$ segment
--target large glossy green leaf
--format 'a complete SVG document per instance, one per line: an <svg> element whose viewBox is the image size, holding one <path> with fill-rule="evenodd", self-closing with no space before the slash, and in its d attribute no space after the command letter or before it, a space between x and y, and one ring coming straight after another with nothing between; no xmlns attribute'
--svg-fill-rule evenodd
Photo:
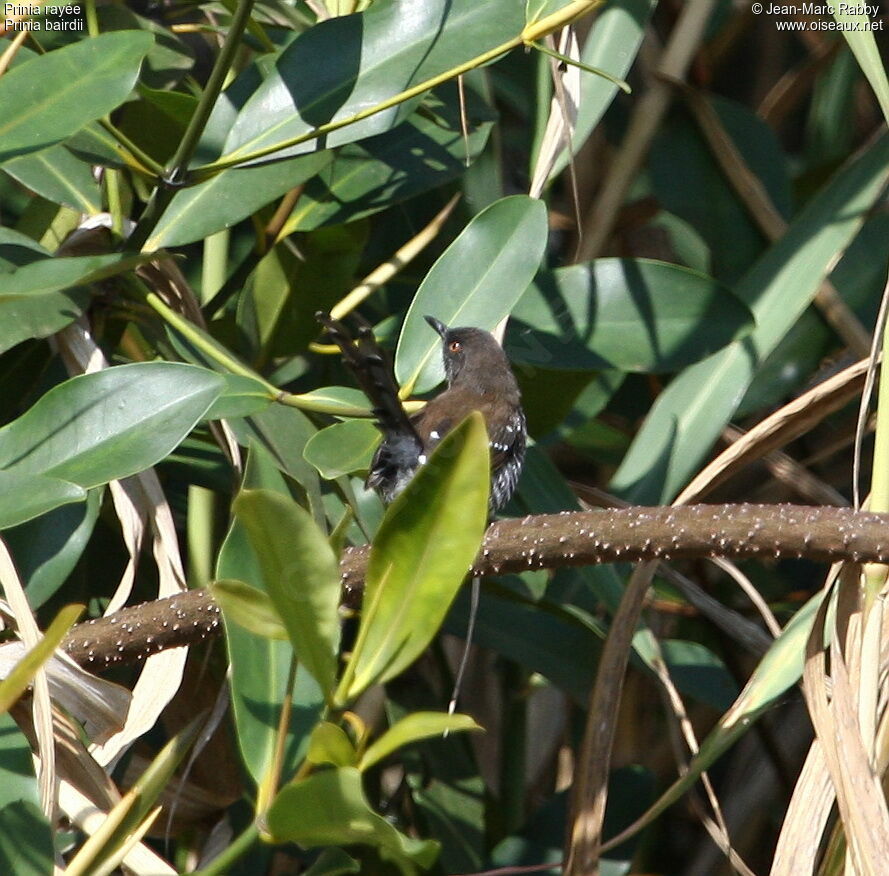
<svg viewBox="0 0 889 876"><path fill-rule="evenodd" d="M63 505L86 500L87 492L83 487L71 482L37 473L20 473L0 470L0 529L16 526Z"/></svg>
<svg viewBox="0 0 889 876"><path fill-rule="evenodd" d="M232 671L231 688L234 720L238 747L246 769L257 785L263 781L275 757L281 708L286 694L291 693L287 685L293 650L289 642L272 640L252 632L237 624L226 622L225 632ZM294 687L287 734L283 749L283 775L289 775L295 769L324 701L315 680L303 667L299 667ZM216 573L219 579L238 579L267 594L268 590L259 562L242 523L235 519L220 551ZM288 486L268 453L254 444L250 448L244 478L244 487L275 490L283 496L289 496Z"/></svg>
<svg viewBox="0 0 889 876"><path fill-rule="evenodd" d="M335 159L316 176L310 179L284 227L284 233L311 230L323 225L348 222L388 208L417 194L437 187L463 174L485 146L492 126L493 112L472 90L466 88L466 133L461 128L461 110L457 86L449 82L426 98L419 110L391 131L345 146L336 152Z"/></svg>
<svg viewBox="0 0 889 876"><path fill-rule="evenodd" d="M399 383L420 392L431 389L443 378L440 350L442 341L423 319L430 314L450 326L468 325L491 329L508 314L534 277L545 249L548 229L545 205L540 201L524 196L511 196L496 202L475 217L435 263L421 285L407 314L395 357L395 371Z"/></svg>
<svg viewBox="0 0 889 876"><path fill-rule="evenodd" d="M373 453L380 441L380 433L372 421L354 419L334 424L319 431L307 443L304 453L306 460L314 466L325 479L333 479L342 475L365 470L369 467Z"/></svg>
<svg viewBox="0 0 889 876"><path fill-rule="evenodd" d="M646 372L674 371L706 356L751 330L754 324L749 309L716 281L689 269L652 260L607 258L538 274L513 311L506 347L512 360L551 369L614 369Z"/></svg>
<svg viewBox="0 0 889 876"><path fill-rule="evenodd" d="M195 186L178 192L143 247L145 251L152 252L162 247L177 246L201 239L212 233L232 226L283 194L316 174L332 160L332 152L320 151L284 161L259 166L233 169L223 172Z"/></svg>
<svg viewBox="0 0 889 876"><path fill-rule="evenodd" d="M259 87L238 116L225 145L226 158L236 158L305 134L328 122L342 120L474 58L517 36L524 26L521 5L510 0L489 0L485 4L469 0L429 0L419 5L408 0L375 3L364 13L334 18L317 24L294 41L277 60L274 75ZM410 101L328 134L319 142L310 140L275 154L277 158L343 144L386 131L405 119L415 104Z"/></svg>
<svg viewBox="0 0 889 876"><path fill-rule="evenodd" d="M275 842L294 842L306 848L321 846L362 844L376 846L384 858L428 868L438 855L438 842L409 838L400 833L385 819L373 811L364 795L360 772L352 766L321 771L284 787L269 810L267 824Z"/></svg>
<svg viewBox="0 0 889 876"><path fill-rule="evenodd" d="M3 165L3 170L23 185L45 198L56 203L67 205L84 213L93 214L101 210L102 202L100 188L92 174L90 165L79 159L63 145L55 145L41 151L9 160Z"/></svg>
<svg viewBox="0 0 889 876"><path fill-rule="evenodd" d="M268 592L290 636L291 644L298 659L313 676L325 693L332 691L336 673L339 632L338 608L340 589L339 564L325 536L318 528L311 516L291 499L269 490L243 490L232 504L236 517L243 524L260 564Z"/></svg>
<svg viewBox="0 0 889 876"><path fill-rule="evenodd" d="M192 430L225 386L221 378L204 369L177 363L156 362L126 365L76 377L53 388L23 415L0 430L0 467L16 475L38 474L67 480L86 488L139 472L162 460Z"/></svg>
<svg viewBox="0 0 889 876"><path fill-rule="evenodd" d="M757 369L811 301L822 279L862 224L871 205L883 189L889 174L889 137L884 137L837 173L791 224L786 235L771 247L735 288L736 294L750 306L758 327L747 337L684 371L658 398L612 482L612 488L634 502L655 503L670 501L693 473L734 412Z"/></svg>
<svg viewBox="0 0 889 876"><path fill-rule="evenodd" d="M476 411L445 438L389 508L373 543L367 569L363 612L357 640L336 695L336 702L345 705L371 685L389 680L417 659L437 632L479 548L487 521L489 473L487 434L482 416Z"/></svg>
<svg viewBox="0 0 889 876"><path fill-rule="evenodd" d="M81 314L89 299L89 291L83 285L126 271L144 261L144 257L118 254L45 259L26 264L4 277L0 292L0 353L31 337L45 337L68 325Z"/></svg>
<svg viewBox="0 0 889 876"><path fill-rule="evenodd" d="M0 122L0 161L46 148L73 134L86 124L108 113L122 103L133 87L143 59L152 45L152 37L145 32L125 31L88 38L20 64L0 78L0 104L4 109Z"/></svg>

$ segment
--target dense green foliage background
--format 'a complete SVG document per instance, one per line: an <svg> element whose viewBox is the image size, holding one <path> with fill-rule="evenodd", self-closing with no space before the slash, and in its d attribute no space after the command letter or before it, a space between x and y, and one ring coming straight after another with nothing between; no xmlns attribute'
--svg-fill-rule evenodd
<svg viewBox="0 0 889 876"><path fill-rule="evenodd" d="M112 873L122 858L137 873L465 873L563 861L571 826L569 799L587 720L616 726L604 837L625 828L668 790L705 734L708 742L646 830L602 856L601 874L766 872L812 732L797 688L823 573L811 562L743 563L743 577L701 561L657 576L636 629L619 714L586 715L601 649L632 570L616 565L529 572L484 580L468 677L455 716L445 712L470 610L463 578L485 531L487 455L481 421L467 420L388 511L361 483L377 439L364 399L320 333L314 312L362 313L392 354L396 377L414 405L442 382L437 339L422 317L494 329L508 318L503 342L521 384L533 444L509 516L576 510L586 503L669 504L716 452L819 378L823 363L866 356L886 276L889 87L871 32L778 31L775 17L721 1L341 0L133 4L88 2L64 31L52 15L6 19L0 45L0 582L25 645L51 624L46 649L0 687L0 707L8 710L73 621L72 602L92 615L209 584L225 615L225 635L90 679L51 664L3 721L0 747L0 870L49 874L55 857L73 873ZM780 456L768 455L706 495L708 500L849 504L855 405L821 417ZM373 542L361 617L340 610L339 550ZM831 821L794 822L783 837L807 836L822 872L843 869L843 823ZM685 792L713 764L718 810ZM691 587L722 602L721 621L688 597ZM62 705L52 727L49 694Z"/></svg>

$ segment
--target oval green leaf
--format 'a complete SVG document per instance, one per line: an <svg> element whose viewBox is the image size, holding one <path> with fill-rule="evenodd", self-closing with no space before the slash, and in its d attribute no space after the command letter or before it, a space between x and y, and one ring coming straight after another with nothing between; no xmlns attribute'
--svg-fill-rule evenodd
<svg viewBox="0 0 889 876"><path fill-rule="evenodd" d="M438 853L439 843L432 841L424 841L407 837L400 833L385 819L373 811L364 794L360 772L351 766L314 773L307 778L291 783L282 789L269 810L267 820L269 832L275 842L292 841L307 849L321 846L362 844L376 846L386 851L386 857L409 865L408 872L412 871L414 863L425 869L433 863Z"/></svg>
<svg viewBox="0 0 889 876"><path fill-rule="evenodd" d="M0 352L4 352L16 344L33 337L39 338L46 337L74 321L82 312L89 300L89 291L84 288L74 288L127 271L145 261L145 257L118 254L91 256L49 258L31 262L4 276L0 294Z"/></svg>
<svg viewBox="0 0 889 876"><path fill-rule="evenodd" d="M413 742L450 732L483 730L469 715L432 712L416 712L408 715L393 725L375 742L367 748L358 765L362 772L378 763L400 748Z"/></svg>
<svg viewBox="0 0 889 876"><path fill-rule="evenodd" d="M367 471L374 452L380 440L380 432L372 421L355 419L334 424L318 432L307 442L304 452L305 459L317 469L322 477L329 480L358 471Z"/></svg>
<svg viewBox="0 0 889 876"><path fill-rule="evenodd" d="M295 685L289 675L294 657L290 642L258 636L238 624L225 623L225 634L231 668L231 697L237 744L246 770L257 786L267 780L272 763L279 762L284 775L291 775L300 761L310 732L318 719L324 699L314 680L304 667L298 666ZM256 553L252 548L243 525L235 519L219 552L216 575L220 579L238 579L267 594L268 590ZM289 495L289 487L270 454L251 440L243 480L243 486L275 490L285 496ZM286 702L290 702L286 736L282 743L279 732L281 711Z"/></svg>
<svg viewBox="0 0 889 876"><path fill-rule="evenodd" d="M540 273L514 309L505 345L511 360L550 369L615 369L626 372L671 372L701 359L752 330L754 321L748 308L712 278L675 265L644 259L607 258Z"/></svg>
<svg viewBox="0 0 889 876"><path fill-rule="evenodd" d="M518 36L524 26L521 5L510 0L489 0L485 4L469 0L428 0L420 5L408 0L374 4L366 12L329 19L309 29L284 50L276 64L274 73L259 87L237 117L225 145L225 159L237 159L301 136L311 137L313 130L329 122L343 121L477 57ZM402 121L415 105L413 101L381 111L363 120L332 132L318 142L312 138L276 153L278 158L347 143L386 131Z"/></svg>
<svg viewBox="0 0 889 876"><path fill-rule="evenodd" d="M325 536L308 513L290 498L268 490L242 490L233 503L234 514L244 527L258 559L269 595L284 623L297 658L313 676L325 693L332 691L336 675L339 634L338 606L340 590L339 564Z"/></svg>
<svg viewBox="0 0 889 876"><path fill-rule="evenodd" d="M0 470L0 529L5 529L28 521L60 506L85 500L88 492L79 485L63 480L32 473L26 474Z"/></svg>
<svg viewBox="0 0 889 876"><path fill-rule="evenodd" d="M486 526L488 509L489 457L487 432L481 414L475 412L444 439L401 494L388 509L373 544L367 569L363 611L356 644L337 692L336 702L343 706L371 685L383 682L398 674L419 656L437 632L478 551Z"/></svg>
<svg viewBox="0 0 889 876"><path fill-rule="evenodd" d="M153 38L146 32L127 31L91 37L29 60L15 67L0 78L0 104L4 109L0 123L0 161L46 148L72 135L88 123L109 113L124 101L134 86L143 59L153 44Z"/></svg>
<svg viewBox="0 0 889 876"><path fill-rule="evenodd" d="M54 387L23 415L0 430L0 468L19 474L44 474L89 488L139 472L157 463L175 448L204 415L225 385L220 377L204 369L177 363L156 362L130 364L76 377Z"/></svg>
<svg viewBox="0 0 889 876"><path fill-rule="evenodd" d="M420 287L407 314L395 357L395 373L400 384L422 393L440 382L443 376L440 351L441 340L423 319L430 314L450 326L473 326L492 329L509 314L536 274L545 249L548 233L546 208L543 202L526 196L517 195L501 199L478 214L433 265Z"/></svg>
<svg viewBox="0 0 889 876"><path fill-rule="evenodd" d="M223 579L212 582L209 586L210 592L222 610L226 623L236 623L253 633L264 638L285 641L289 638L280 615L268 594L241 581L230 579Z"/></svg>

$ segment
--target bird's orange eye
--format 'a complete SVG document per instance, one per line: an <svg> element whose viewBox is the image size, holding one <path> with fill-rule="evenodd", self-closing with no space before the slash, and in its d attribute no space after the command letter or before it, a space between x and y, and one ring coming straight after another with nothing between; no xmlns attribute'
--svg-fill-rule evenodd
<svg viewBox="0 0 889 876"><path fill-rule="evenodd" d="M455 340L450 342L448 346L449 350L453 353L457 353L462 350L462 346L461 342Z"/></svg>

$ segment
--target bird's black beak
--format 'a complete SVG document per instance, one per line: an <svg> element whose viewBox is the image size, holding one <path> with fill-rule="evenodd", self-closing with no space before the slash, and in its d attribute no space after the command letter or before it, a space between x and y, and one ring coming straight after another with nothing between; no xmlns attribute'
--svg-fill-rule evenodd
<svg viewBox="0 0 889 876"><path fill-rule="evenodd" d="M427 315L424 317L427 322L440 336L443 340L445 338L449 328L439 320L431 316Z"/></svg>

